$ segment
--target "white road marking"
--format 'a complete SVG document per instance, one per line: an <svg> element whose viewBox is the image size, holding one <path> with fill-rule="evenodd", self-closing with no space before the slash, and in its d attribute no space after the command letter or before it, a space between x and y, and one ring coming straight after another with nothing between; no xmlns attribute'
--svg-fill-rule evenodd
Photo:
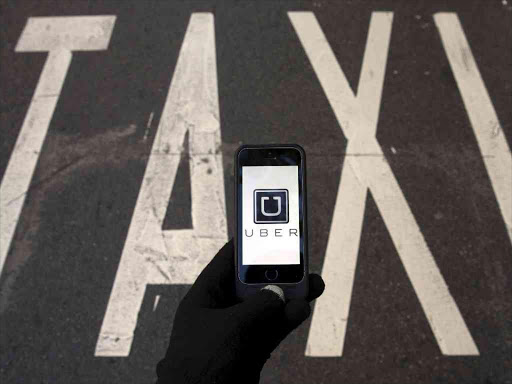
<svg viewBox="0 0 512 384"><path fill-rule="evenodd" d="M49 51L47 58L8 164L0 186L0 274L3 268L25 199L39 156L52 117L72 58L72 51L99 50L107 49L111 34L115 21L115 16L89 16L85 17L35 17L29 18L16 47L16 52L30 52Z"/></svg>
<svg viewBox="0 0 512 384"><path fill-rule="evenodd" d="M156 295L155 298L153 306L153 311L155 311L159 302L161 295Z"/></svg>
<svg viewBox="0 0 512 384"><path fill-rule="evenodd" d="M185 36L145 173L123 251L106 313L96 346L95 356L128 356L131 348L139 310L148 284L192 284L200 272L227 240L227 228L222 156L219 148L221 144L217 81L214 24L214 16L209 13L194 13L191 17ZM193 229L163 231L162 226L183 148L182 144L187 130L189 134Z"/></svg>
<svg viewBox="0 0 512 384"><path fill-rule="evenodd" d="M439 31L443 45L458 86L475 135L505 223L511 243L512 243L512 156L497 115L486 88L457 15L453 13L436 13L434 17L435 23Z"/></svg>
<svg viewBox="0 0 512 384"><path fill-rule="evenodd" d="M153 110L150 114L147 124L145 132L143 137L143 141L146 141L148 137L151 126L154 117L154 113Z"/></svg>
<svg viewBox="0 0 512 384"><path fill-rule="evenodd" d="M366 193L370 189L442 352L447 355L478 355L478 350L438 268L403 194L375 137L392 22L392 12L373 12L356 98L313 13L309 12L290 12L289 16L333 110L341 129L349 141L335 207L322 274L326 284L326 293L316 302L306 349L306 356L342 356L343 348L363 219Z"/></svg>

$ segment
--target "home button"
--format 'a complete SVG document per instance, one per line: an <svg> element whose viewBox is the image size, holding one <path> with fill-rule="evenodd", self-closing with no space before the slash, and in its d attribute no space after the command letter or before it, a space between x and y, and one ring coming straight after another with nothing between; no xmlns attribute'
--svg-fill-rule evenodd
<svg viewBox="0 0 512 384"><path fill-rule="evenodd" d="M276 279L277 279L278 275L278 271L275 269L269 269L265 271L265 276L268 280L272 281Z"/></svg>

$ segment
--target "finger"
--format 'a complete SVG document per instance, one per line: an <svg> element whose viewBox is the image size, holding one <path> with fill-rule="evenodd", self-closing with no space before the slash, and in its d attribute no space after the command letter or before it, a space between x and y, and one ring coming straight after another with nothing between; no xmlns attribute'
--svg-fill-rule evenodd
<svg viewBox="0 0 512 384"><path fill-rule="evenodd" d="M284 309L286 322L287 326L287 333L289 333L296 328L306 320L311 314L311 310L309 302L305 300L301 299L293 299L288 302Z"/></svg>
<svg viewBox="0 0 512 384"><path fill-rule="evenodd" d="M285 324L283 338L306 320L310 316L311 312L310 302L321 296L325 288L325 285L321 276L314 274L309 274L309 293L307 299L291 299L286 305L284 310L285 318Z"/></svg>
<svg viewBox="0 0 512 384"><path fill-rule="evenodd" d="M307 299L291 299L286 305L283 312L284 312L283 320L279 328L275 328L272 334L273 342L271 345L271 350L275 349L283 339L306 320L310 316L311 312L310 302L321 296L325 288L325 285L322 278L316 274L309 274L309 293Z"/></svg>
<svg viewBox="0 0 512 384"><path fill-rule="evenodd" d="M284 309L285 317L285 325L282 331L281 338L283 339L291 332L306 320L310 316L311 312L310 302L321 296L325 288L325 285L321 276L314 274L309 274L309 293L307 299L293 299L288 302Z"/></svg>
<svg viewBox="0 0 512 384"><path fill-rule="evenodd" d="M264 332L276 325L277 322L281 322L283 314L284 303L282 289L276 286L269 286L273 289L265 289L266 287L234 307L235 312L241 328L246 332L258 337ZM280 290L280 294L275 292Z"/></svg>
<svg viewBox="0 0 512 384"><path fill-rule="evenodd" d="M184 301L202 307L217 308L231 305L235 302L234 287L234 277L235 273L234 266L234 253L233 238L222 247L200 274L190 289Z"/></svg>
<svg viewBox="0 0 512 384"><path fill-rule="evenodd" d="M317 274L310 274L309 277L309 293L307 299L308 302L310 302L321 296L324 291L325 287L325 284L322 278Z"/></svg>
<svg viewBox="0 0 512 384"><path fill-rule="evenodd" d="M266 352L271 353L281 342L284 338L306 320L310 315L311 311L310 306L308 301L303 299L292 299L285 305L280 321L276 322L275 326L268 328L264 337Z"/></svg>

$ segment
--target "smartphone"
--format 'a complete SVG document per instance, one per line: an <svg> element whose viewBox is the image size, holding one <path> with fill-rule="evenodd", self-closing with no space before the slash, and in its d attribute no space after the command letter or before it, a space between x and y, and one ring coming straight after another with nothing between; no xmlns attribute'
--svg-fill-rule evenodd
<svg viewBox="0 0 512 384"><path fill-rule="evenodd" d="M277 145L242 145L235 154L235 247L236 293L239 299L243 299L258 291L265 286L271 284L281 286L287 299L304 298L308 295L308 254L306 180L306 163L305 152L301 146L293 144Z"/></svg>

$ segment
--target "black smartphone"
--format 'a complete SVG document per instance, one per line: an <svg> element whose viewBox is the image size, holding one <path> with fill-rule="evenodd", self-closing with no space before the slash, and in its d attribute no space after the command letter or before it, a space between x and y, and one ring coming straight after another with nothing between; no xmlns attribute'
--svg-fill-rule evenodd
<svg viewBox="0 0 512 384"><path fill-rule="evenodd" d="M241 300L269 284L280 286L283 290L286 298L305 298L308 294L308 257L306 179L306 160L303 148L295 144L281 144L277 145L243 145L235 153L235 247L236 293Z"/></svg>

